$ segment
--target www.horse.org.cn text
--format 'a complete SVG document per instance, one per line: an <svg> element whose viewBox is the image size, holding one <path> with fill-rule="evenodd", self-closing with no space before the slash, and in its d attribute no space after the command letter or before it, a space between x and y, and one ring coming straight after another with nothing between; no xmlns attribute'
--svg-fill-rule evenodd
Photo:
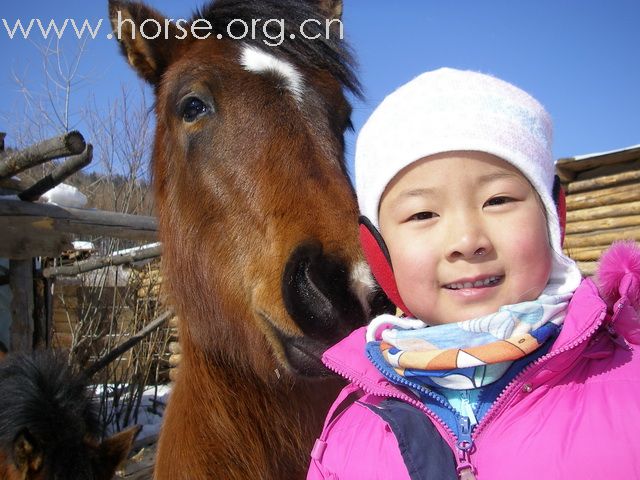
<svg viewBox="0 0 640 480"><path fill-rule="evenodd" d="M315 40L321 38L331 38L344 39L343 25L340 19L321 19L310 18L303 21L296 33L287 31L285 20L276 18L264 19L251 19L250 22L243 19L233 19L228 22L223 32L216 32L211 22L202 18L191 21L184 19L165 19L161 22L153 18L145 19L137 29L131 19L123 18L119 10L113 20L113 31L106 34L107 39L122 39L125 35L135 39L136 35L148 40L153 40L158 38L183 40L189 37L201 40L214 36L219 39L242 40L260 38L267 46L280 46L287 38L292 39L300 37L307 40ZM104 22L102 18L94 22L86 18L81 22L69 18L59 21L52 19L45 21L38 18L9 20L1 18L4 29L11 40L18 38L27 39L37 36L47 39L54 37L61 39L66 35L73 35L80 39L87 37L95 40L99 35Z"/></svg>

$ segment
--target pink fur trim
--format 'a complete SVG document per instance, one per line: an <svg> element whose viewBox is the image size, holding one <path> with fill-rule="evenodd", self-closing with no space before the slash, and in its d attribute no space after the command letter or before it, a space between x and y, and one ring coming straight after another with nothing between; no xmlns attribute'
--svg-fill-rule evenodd
<svg viewBox="0 0 640 480"><path fill-rule="evenodd" d="M627 240L614 242L609 249L602 254L599 264L597 276L599 287L604 299L611 303L616 301L620 296L627 296L634 305L640 305L640 244Z"/></svg>

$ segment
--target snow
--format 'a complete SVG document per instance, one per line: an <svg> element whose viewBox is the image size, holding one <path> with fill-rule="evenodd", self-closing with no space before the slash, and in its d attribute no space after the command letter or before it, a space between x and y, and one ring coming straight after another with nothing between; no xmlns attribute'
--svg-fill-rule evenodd
<svg viewBox="0 0 640 480"><path fill-rule="evenodd" d="M154 393L157 387L150 387L145 391L138 414L137 426L142 424L143 428L136 439L136 443L144 443L145 440L154 441L160 431L164 409L167 403L170 392L170 385L159 385L158 387L156 400L154 405Z"/></svg>
<svg viewBox="0 0 640 480"><path fill-rule="evenodd" d="M160 385L156 386L148 386L144 392L138 411L137 421L131 424L139 425L143 427L136 439L136 445L144 445L148 443L155 443L159 434L165 409L168 401L171 389L171 385ZM103 385L96 385L94 388L94 394L97 398L103 389ZM106 430L113 433L118 430L117 425L113 425ZM107 385L108 390L114 387L111 385Z"/></svg>
<svg viewBox="0 0 640 480"><path fill-rule="evenodd" d="M154 243L146 244L145 245L129 248L113 252L112 255L123 255L150 248L152 248L161 245L159 241Z"/></svg>
<svg viewBox="0 0 640 480"><path fill-rule="evenodd" d="M95 246L92 242L82 241L73 241L72 243L74 250L79 251L93 251L95 250Z"/></svg>
<svg viewBox="0 0 640 480"><path fill-rule="evenodd" d="M76 188L70 185L62 183L58 185L41 196L41 200L45 203L54 204L60 206L76 208L84 207L88 201L87 197Z"/></svg>
<svg viewBox="0 0 640 480"><path fill-rule="evenodd" d="M634 145L628 147L602 152L593 153L582 155L578 155L571 158L572 160L577 161L585 160L590 158L617 153L623 152L629 150L640 148L640 144Z"/></svg>

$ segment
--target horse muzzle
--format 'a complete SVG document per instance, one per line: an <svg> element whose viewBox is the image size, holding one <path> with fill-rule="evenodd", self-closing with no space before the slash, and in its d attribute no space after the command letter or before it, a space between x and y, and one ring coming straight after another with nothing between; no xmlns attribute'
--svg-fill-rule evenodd
<svg viewBox="0 0 640 480"><path fill-rule="evenodd" d="M288 335L275 325L272 319L263 313L261 313L262 318L264 319L282 347L288 366L297 374L306 377L323 377L330 374L329 370L324 366L321 360L321 356L324 351L329 345L301 336Z"/></svg>
<svg viewBox="0 0 640 480"><path fill-rule="evenodd" d="M307 356L321 355L322 351L343 338L355 329L365 324L368 320L369 308L366 303L367 289L372 290L374 284L355 286L354 278L354 269L362 269L362 265L350 266L338 256L324 253L320 242L307 242L297 247L290 256L283 273L282 282L282 295L286 310L303 333L303 337L288 337L283 339L286 354L295 369L297 360L303 352Z"/></svg>

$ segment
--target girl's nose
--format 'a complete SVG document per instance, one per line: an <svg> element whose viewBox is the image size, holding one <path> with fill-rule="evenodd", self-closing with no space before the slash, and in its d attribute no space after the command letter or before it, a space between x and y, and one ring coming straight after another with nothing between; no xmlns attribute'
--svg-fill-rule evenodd
<svg viewBox="0 0 640 480"><path fill-rule="evenodd" d="M470 259L477 259L489 255L493 250L492 244L481 223L476 219L466 216L455 222L457 224L450 229L449 242L447 248L447 258L452 260L461 258Z"/></svg>

